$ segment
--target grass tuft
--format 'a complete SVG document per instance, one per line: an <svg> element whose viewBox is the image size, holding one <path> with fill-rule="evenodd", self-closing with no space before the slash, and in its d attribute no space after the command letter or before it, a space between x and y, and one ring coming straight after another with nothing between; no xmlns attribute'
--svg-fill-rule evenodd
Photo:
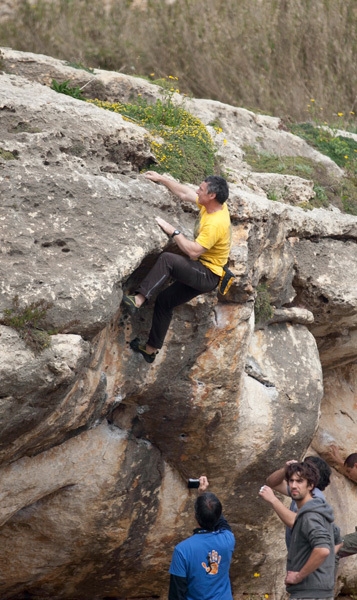
<svg viewBox="0 0 357 600"><path fill-rule="evenodd" d="M13 298L11 308L3 310L3 318L0 319L0 324L10 327L16 330L25 343L35 354L39 354L45 349L49 347L51 342L50 334L46 329L45 319L47 312L54 304L43 299L33 302L26 306L21 306L18 295Z"/></svg>
<svg viewBox="0 0 357 600"><path fill-rule="evenodd" d="M18 152L17 150L11 151L6 150L0 147L0 158L2 158L4 160L17 160L18 158Z"/></svg>
<svg viewBox="0 0 357 600"><path fill-rule="evenodd" d="M65 94L70 96L74 98L84 100L84 96L81 90L78 86L70 86L70 81L68 80L60 83L53 79L51 85L51 89L59 93Z"/></svg>

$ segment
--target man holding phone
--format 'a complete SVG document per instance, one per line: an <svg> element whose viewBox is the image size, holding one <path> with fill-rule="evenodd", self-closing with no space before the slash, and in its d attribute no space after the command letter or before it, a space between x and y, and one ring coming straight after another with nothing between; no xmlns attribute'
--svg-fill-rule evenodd
<svg viewBox="0 0 357 600"><path fill-rule="evenodd" d="M170 577L169 600L206 600L216 598L222 600L233 600L229 575L229 570L235 543L234 536L228 523L222 515L222 507L221 503L215 494L206 491L209 484L205 475L199 478L198 496L195 502L195 517L199 527L194 530L192 536L181 542L175 547L169 571ZM197 486L189 479L189 487Z"/></svg>

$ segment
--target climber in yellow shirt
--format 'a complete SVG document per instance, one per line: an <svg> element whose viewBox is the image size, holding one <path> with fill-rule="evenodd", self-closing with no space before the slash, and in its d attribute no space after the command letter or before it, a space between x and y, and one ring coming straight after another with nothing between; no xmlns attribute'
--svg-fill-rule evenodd
<svg viewBox="0 0 357 600"><path fill-rule="evenodd" d="M185 256L167 252L162 253L153 267L133 295L123 295L123 304L134 310L138 309L158 291L171 276L175 282L159 293L156 299L151 329L147 343L142 345L137 337L131 341L130 346L132 350L141 354L148 363L153 363L158 350L162 347L172 316L172 312L175 307L188 301L200 294L209 292L216 288L223 273L223 267L227 264L231 242L231 222L226 202L229 192L226 180L218 176L209 176L200 185L196 192L189 186L152 171L147 171L144 176L152 181L164 185L182 201L188 201L196 203L199 209L199 215L194 232L194 241L190 240L172 225L160 218L156 218L157 223L169 237L173 239Z"/></svg>

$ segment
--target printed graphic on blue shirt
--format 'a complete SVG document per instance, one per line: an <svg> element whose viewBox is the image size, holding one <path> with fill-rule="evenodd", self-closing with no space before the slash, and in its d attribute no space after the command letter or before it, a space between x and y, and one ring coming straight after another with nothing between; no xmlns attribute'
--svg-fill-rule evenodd
<svg viewBox="0 0 357 600"><path fill-rule="evenodd" d="M221 557L216 550L212 550L212 551L208 553L207 560L207 564L204 562L201 563L202 566L209 575L214 575L218 574L219 566L219 565L221 561Z"/></svg>
<svg viewBox="0 0 357 600"><path fill-rule="evenodd" d="M231 531L224 529L214 532L197 533L179 543L174 550L169 570L170 574L176 577L185 578L187 586L186 600L233 600L229 576L229 569L235 543L234 536Z"/></svg>

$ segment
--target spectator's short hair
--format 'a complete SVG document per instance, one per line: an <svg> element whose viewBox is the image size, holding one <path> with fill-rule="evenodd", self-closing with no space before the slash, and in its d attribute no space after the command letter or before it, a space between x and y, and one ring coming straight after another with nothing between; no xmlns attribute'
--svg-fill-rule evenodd
<svg viewBox="0 0 357 600"><path fill-rule="evenodd" d="M299 463L292 463L288 465L285 474L285 478L288 484L290 478L295 474L307 480L308 484L316 487L319 480L319 472L317 468L313 463L309 462L303 462Z"/></svg>
<svg viewBox="0 0 357 600"><path fill-rule="evenodd" d="M195 517L197 521L201 528L211 531L213 531L215 526L219 519L222 513L222 506L220 501L215 494L209 492L205 492L198 496L195 503Z"/></svg>
<svg viewBox="0 0 357 600"><path fill-rule="evenodd" d="M344 466L352 469L357 462L357 453L353 453L348 456L347 457L344 462Z"/></svg>
<svg viewBox="0 0 357 600"><path fill-rule="evenodd" d="M211 175L207 177L204 181L208 184L207 187L207 193L216 193L216 199L221 205L227 200L229 195L229 191L227 181L223 177Z"/></svg>
<svg viewBox="0 0 357 600"><path fill-rule="evenodd" d="M330 484L331 469L327 462L323 459L319 457L315 456L307 456L304 460L304 462L309 462L315 465L319 472L320 477L316 487L322 491Z"/></svg>

